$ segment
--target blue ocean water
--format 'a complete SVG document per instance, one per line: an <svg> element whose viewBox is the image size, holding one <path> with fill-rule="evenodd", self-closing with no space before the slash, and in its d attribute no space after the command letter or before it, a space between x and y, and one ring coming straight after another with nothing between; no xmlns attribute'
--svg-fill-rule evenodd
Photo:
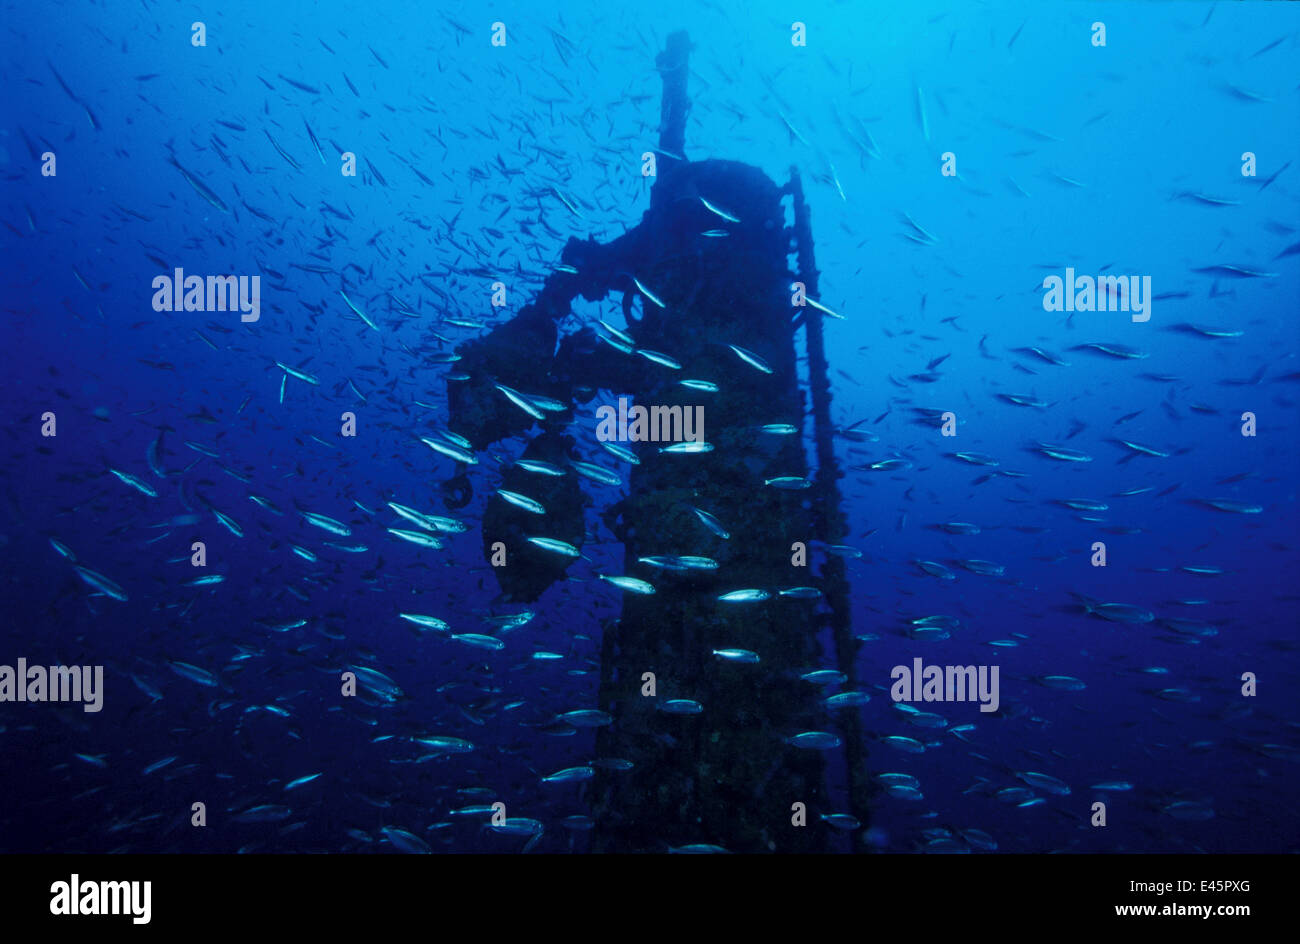
<svg viewBox="0 0 1300 944"><path fill-rule="evenodd" d="M800 4L802 35L775 3L568 4L225 5L219 13L162 3L7 8L4 28L3 223L8 396L0 548L5 583L0 664L104 665L103 711L67 704L1 704L5 851L586 851L588 788L540 780L593 757L593 730L547 731L558 714L597 706L602 634L619 614L620 594L595 575L621 572L622 550L599 515L623 490L589 482L587 556L533 605L503 605L477 526L517 442L494 445L466 469L418 441L448 423L446 354L513 316L541 286L569 237L614 240L650 205L643 155L658 144L660 79L653 62L672 29L692 38L686 157L751 163L780 184L798 166L810 204L827 332L845 511L858 676L870 772L915 776L918 793L880 791L859 828L832 832L830 849L1035 852L1283 852L1297 849L1296 428L1300 95L1294 72L1300 11L1288 4ZM945 725L921 728L888 698L893 666L999 665L1001 711L929 704ZM155 278L175 271L261 276L260 313L154 310ZM1045 278L1075 274L1150 277L1148 321L1122 311L1045 311ZM388 501L465 522L438 550L397 539ZM382 671L404 694L340 697L340 673L355 665ZM397 615L434 614L458 634L498 635L499 652L454 643ZM497 801L543 830L485 830L483 814L450 812ZM561 330L624 317L610 298L576 304ZM577 408L572 432L601 465L594 406ZM463 470L475 491L466 508L446 508L440 486ZM913 619L948 616L946 638L916 638ZM843 760L828 752L827 778L845 811ZM486 620L528 609L535 617L510 631ZM471 742L464 753L409 740L436 736ZM344 523L346 537L312 525L304 511ZM895 750L893 736L919 739L923 754ZM191 567L194 540L206 544L207 568ZM192 826L193 803L206 804L207 827ZM699 842L727 845L703 823Z"/></svg>

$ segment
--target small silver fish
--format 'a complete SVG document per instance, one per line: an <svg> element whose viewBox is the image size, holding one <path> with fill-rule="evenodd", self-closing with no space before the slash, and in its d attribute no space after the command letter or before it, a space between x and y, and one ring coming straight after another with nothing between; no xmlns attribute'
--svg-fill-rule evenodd
<svg viewBox="0 0 1300 944"><path fill-rule="evenodd" d="M751 664L756 664L760 662L760 658L757 653L745 649L730 648L726 649L716 649L712 650L712 654L716 657L724 661Z"/></svg>
<svg viewBox="0 0 1300 944"><path fill-rule="evenodd" d="M637 578L626 576L600 574L600 579L608 582L621 589L645 595L656 593L654 586L648 582Z"/></svg>
<svg viewBox="0 0 1300 944"><path fill-rule="evenodd" d="M755 368L767 374L772 374L773 371L764 360L757 355L743 348L733 345L728 345L732 351L746 363Z"/></svg>
<svg viewBox="0 0 1300 944"><path fill-rule="evenodd" d="M698 508L691 506L691 510L710 531L721 539L726 540L730 538L730 534L721 524L716 517Z"/></svg>
<svg viewBox="0 0 1300 944"><path fill-rule="evenodd" d="M541 515L545 514L545 508L538 502L524 495L503 489L498 489L497 494L506 501L515 506L532 513Z"/></svg>

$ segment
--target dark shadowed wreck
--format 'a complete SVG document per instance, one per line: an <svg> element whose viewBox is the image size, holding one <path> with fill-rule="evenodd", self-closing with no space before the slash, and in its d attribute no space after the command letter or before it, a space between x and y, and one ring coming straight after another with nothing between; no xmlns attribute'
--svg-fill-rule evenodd
<svg viewBox="0 0 1300 944"><path fill-rule="evenodd" d="M865 775L856 718L832 716L803 674L833 664L852 678L853 655L842 561L808 552L808 566L794 566L796 547L840 542L843 532L829 424L829 395L819 313L792 305L791 283L800 279L815 298L816 280L810 231L797 175L782 189L757 168L729 161L690 162L684 156L689 41L677 32L657 60L665 91L657 173L649 208L638 225L608 244L571 239L540 293L510 321L459 349L464 380L449 384L450 428L479 448L538 427L523 455L564 467L579 456L570 426L573 405L591 402L600 388L651 406L702 410L708 451L677 453L642 445L626 497L601 515L625 549L624 573L653 583L655 594L625 594L621 616L603 632L599 707L615 719L598 733L596 756L630 759L631 770L598 770L591 789L594 850L618 852L720 847L735 852L828 850L837 836L818 815L849 810L865 824ZM535 546L526 537L542 534L580 548L584 536L583 497L578 475L542 477L515 466L504 469L502 488L530 496L546 507L542 519L494 495L485 511L482 538L487 556L499 541L509 564L493 569L504 595L531 602L564 574L572 559ZM634 346L589 327L561 337L557 326L577 297L600 299L621 293ZM800 732L835 732L847 764L848 790L828 791L828 755L790 740ZM786 424L801 431L812 412L819 470L811 475L803 436L763 432L765 424ZM558 401L569 409L529 415L498 387ZM811 404L806 403L796 370L796 332L807 327ZM720 659L714 651L735 648L759 654L758 664ZM718 597L740 589L765 590L766 599L727 603ZM823 655L818 634L829 627L837 661ZM706 526L694 507L713 515L729 536ZM793 197L795 226L787 227L783 196ZM662 353L682 366L677 370L638 352ZM806 804L807 826L792 823L796 803ZM683 384L683 378L716 383L714 393Z"/></svg>

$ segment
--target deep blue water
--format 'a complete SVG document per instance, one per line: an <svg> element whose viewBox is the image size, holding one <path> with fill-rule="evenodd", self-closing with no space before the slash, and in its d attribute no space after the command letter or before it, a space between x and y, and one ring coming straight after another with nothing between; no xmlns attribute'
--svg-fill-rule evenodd
<svg viewBox="0 0 1300 944"><path fill-rule="evenodd" d="M166 3L6 6L4 33L3 211L6 402L0 554L4 584L0 662L105 666L104 706L0 704L5 851L394 851L393 826L442 851L518 852L524 842L447 811L495 799L546 826L537 851L585 850L583 790L538 779L591 757L591 730L556 738L538 729L560 712L595 706L602 622L618 615L619 593L594 579L623 558L597 513L621 490L593 484L586 553L493 653L418 633L398 612L434 614L465 634L504 612L476 530L498 463L480 453L471 505L448 512L437 486L457 469L415 439L447 421L445 365L427 359L466 340L514 313L539 288L569 236L610 240L638 222L650 199L640 155L657 143L660 85L653 58L671 29L688 29L694 43L686 156L749 162L782 184L797 164L808 192L827 319L835 422L878 438L837 441L844 468L903 458L898 470L851 469L842 483L855 556L848 563L866 730L933 744L921 755L870 742L870 770L916 776L922 799L881 795L866 829L834 839L898 853L969 844L961 830L983 830L1006 852L1276 852L1297 850L1297 347L1300 204L1300 9L1284 4L799 4L808 45L794 47L786 4L572 4L224 4L222 13ZM886 696L891 666L926 663L1000 665L1002 714L990 718L969 705L928 706L967 736L911 725ZM261 274L261 319L244 324L235 312L155 312L153 279L178 267L191 274ZM1121 311L1045 312L1043 279L1066 271L1149 276L1155 298L1145 323ZM441 551L396 541L388 501L466 522ZM339 672L349 664L376 667L403 688L401 701L339 697ZM402 740L416 733L467 738L475 750L419 762ZM1029 771L1051 775L1071 792L997 797ZM577 305L563 328L623 317L610 299ZM123 589L124 602L94 590L50 540ZM947 640L910 639L909 619L956 616ZM576 411L575 433L600 463L593 403ZM958 435L946 439L918 410L953 411ZM1087 611L1076 595L1133 608L1114 620ZM299 509L346 522L348 538L311 526ZM264 803L288 807L267 823L231 819ZM201 667L220 681L209 687L174 672L173 661ZM1090 461L1054 460L1035 444L1061 444ZM498 277L511 291L504 312L488 303ZM110 467L148 482L153 498L111 475ZM192 541L206 542L208 568L189 566ZM1047 688L1042 676L1076 677L1083 689ZM191 803L207 803L208 828L190 826ZM348 311L340 289L379 326L373 331ZM1089 826L1095 799L1107 801L1107 827ZM1001 564L1001 575L975 573L957 560ZM343 411L356 413L358 435L339 437ZM341 151L357 154L357 176L339 173ZM203 17L208 45L191 45L191 22ZM313 375L318 385L287 378L277 361ZM936 530L944 522L975 523L978 535ZM146 459L161 430L161 478ZM942 563L952 579L928 575L915 561ZM491 45L493 20L506 23L506 46ZM1107 566L1091 566L1095 541L1106 543ZM199 574L224 574L214 586L185 586ZM40 435L45 412L56 414L57 436Z"/></svg>

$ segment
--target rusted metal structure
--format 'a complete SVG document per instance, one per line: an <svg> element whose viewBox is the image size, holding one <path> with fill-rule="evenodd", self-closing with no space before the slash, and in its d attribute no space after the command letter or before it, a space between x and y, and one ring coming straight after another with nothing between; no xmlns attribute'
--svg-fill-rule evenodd
<svg viewBox="0 0 1300 944"><path fill-rule="evenodd" d="M800 567L798 547L842 543L844 531L830 421L830 392L819 311L791 306L791 283L798 278L815 299L817 283L809 217L797 171L783 189L753 166L727 161L688 161L684 154L690 43L685 33L674 33L656 61L664 89L656 176L649 207L638 225L610 243L571 239L538 295L510 321L459 349L462 380L449 385L450 428L479 448L540 426L523 455L563 466L578 456L569 426L573 405L588 402L602 389L659 407L703 408L709 452L677 453L642 447L625 498L601 513L626 550L624 572L655 584L654 595L625 594L621 616L603 634L599 706L615 719L597 734L597 755L632 760L630 771L599 770L590 790L595 851L648 852L707 845L738 852L830 850L838 841L816 814L849 810L866 825L866 794L860 733L852 710L833 718L821 704L822 691L799 677L824 665L818 635L829 627L839 667L851 680L854 655L843 561L811 550ZM527 536L545 535L579 547L584 536L583 495L577 476L541 477L517 467L506 468L502 488L532 496L547 509L543 519L493 496L483 519L484 553L504 544L510 564L494 569L505 595L534 601L573 561L527 542ZM622 292L632 346L588 327L560 338L558 324L578 297L594 300ZM844 744L849 797L834 804L828 794L826 754L790 741L800 731L838 731ZM797 333L806 326L817 467L811 473L802 435L773 435L758 427L785 423L803 431L806 404L797 369ZM502 394L498 384L527 397L544 395L569 409L532 416ZM718 596L742 588L765 589L768 599L741 603L720 602ZM756 652L758 664L720 660L713 651L734 648ZM693 507L712 514L730 534L726 540L705 526ZM680 383L685 377L711 381L718 389L709 393ZM668 355L681 370L637 354L640 349ZM808 807L807 826L792 823L796 802ZM786 227L783 196L793 197L794 227ZM778 591L815 587L821 595Z"/></svg>

